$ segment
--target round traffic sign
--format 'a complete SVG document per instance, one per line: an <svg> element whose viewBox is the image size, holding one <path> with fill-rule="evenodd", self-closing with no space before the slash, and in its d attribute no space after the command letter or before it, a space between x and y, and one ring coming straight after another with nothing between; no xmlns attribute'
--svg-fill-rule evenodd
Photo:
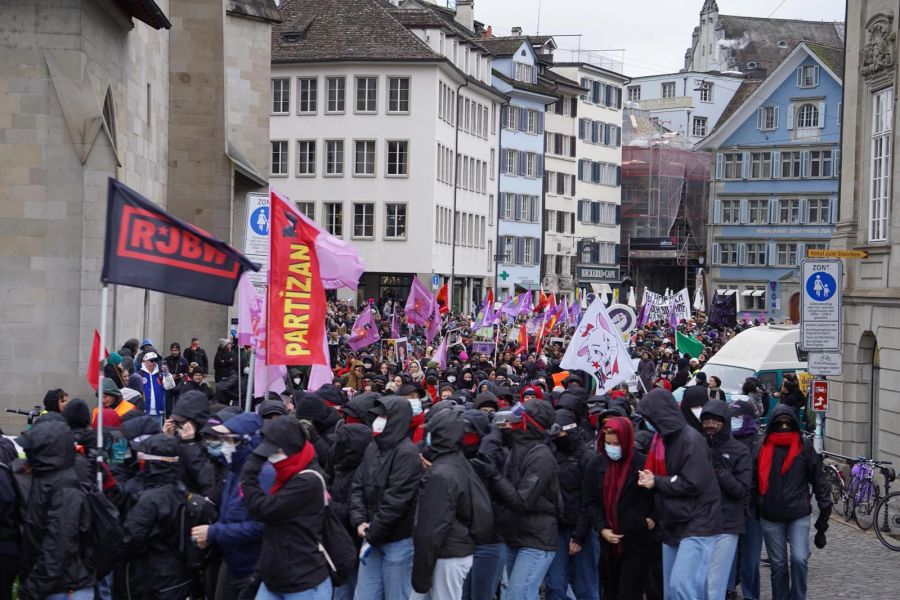
<svg viewBox="0 0 900 600"><path fill-rule="evenodd" d="M837 285L833 276L826 272L815 272L806 281L805 289L808 297L814 301L821 302L827 301L833 297L837 290Z"/></svg>
<svg viewBox="0 0 900 600"><path fill-rule="evenodd" d="M250 225L252 229L257 235L264 236L268 235L269 231L269 206L260 206L253 211L250 216Z"/></svg>

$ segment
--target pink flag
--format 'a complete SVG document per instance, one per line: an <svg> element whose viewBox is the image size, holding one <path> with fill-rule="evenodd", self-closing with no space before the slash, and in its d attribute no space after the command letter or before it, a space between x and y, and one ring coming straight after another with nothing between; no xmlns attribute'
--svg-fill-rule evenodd
<svg viewBox="0 0 900 600"><path fill-rule="evenodd" d="M255 352L254 377L254 397L264 397L269 390L281 394L286 389L284 378L287 372L286 367L282 365L267 365L265 345L266 326L265 301L257 292L246 273L241 276L238 285L238 343L242 346L251 346Z"/></svg>
<svg viewBox="0 0 900 600"><path fill-rule="evenodd" d="M559 318L562 322L564 328L568 326L568 306L567 301L564 296L559 304Z"/></svg>
<svg viewBox="0 0 900 600"><path fill-rule="evenodd" d="M391 326L391 337L395 339L402 337L400 333L399 322L397 312L396 303L395 302L392 309Z"/></svg>
<svg viewBox="0 0 900 600"><path fill-rule="evenodd" d="M438 363L440 369L446 369L447 365L447 347L448 335L444 335L442 340L434 355L434 358Z"/></svg>
<svg viewBox="0 0 900 600"><path fill-rule="evenodd" d="M313 392L326 385L332 385L334 378L334 374L331 368L330 361L330 354L328 351L327 336L323 341L323 354L328 364L320 364L312 365L306 388L306 391Z"/></svg>
<svg viewBox="0 0 900 600"><path fill-rule="evenodd" d="M380 339L378 328L374 320L372 313L371 305L368 305L358 317L352 328L348 344L354 351L374 343Z"/></svg>
<svg viewBox="0 0 900 600"><path fill-rule="evenodd" d="M580 303L575 300L569 308L568 316L567 318L569 327L576 327L579 323L582 313L582 309Z"/></svg>
<svg viewBox="0 0 900 600"><path fill-rule="evenodd" d="M432 312L432 306L434 300L431 294L418 278L414 277L408 298L405 307L405 311L408 323L425 326Z"/></svg>
<svg viewBox="0 0 900 600"><path fill-rule="evenodd" d="M442 324L442 318L439 304L435 301L432 306L432 313L425 331L426 337L426 343L430 344L437 334L440 332Z"/></svg>
<svg viewBox="0 0 900 600"><path fill-rule="evenodd" d="M319 263L320 278L325 289L337 289L341 287L356 289L361 275L365 269L364 262L352 245L330 234L318 224L301 213L297 213L304 222L318 230L319 234L314 241Z"/></svg>

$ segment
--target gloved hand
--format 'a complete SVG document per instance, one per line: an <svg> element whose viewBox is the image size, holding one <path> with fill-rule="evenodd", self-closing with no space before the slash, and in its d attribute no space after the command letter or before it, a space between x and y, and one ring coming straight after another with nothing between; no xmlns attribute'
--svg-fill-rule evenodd
<svg viewBox="0 0 900 600"><path fill-rule="evenodd" d="M483 480L489 481L499 477L499 472L495 465L490 460L479 457L472 458L470 462L476 472Z"/></svg>
<svg viewBox="0 0 900 600"><path fill-rule="evenodd" d="M820 512L819 516L816 521L814 525L815 529L819 531L823 532L827 530L829 526L829 520L831 509L829 508L824 511Z"/></svg>
<svg viewBox="0 0 900 600"><path fill-rule="evenodd" d="M826 544L826 537L825 530L819 529L814 537L814 544L816 548L821 549L825 548Z"/></svg>

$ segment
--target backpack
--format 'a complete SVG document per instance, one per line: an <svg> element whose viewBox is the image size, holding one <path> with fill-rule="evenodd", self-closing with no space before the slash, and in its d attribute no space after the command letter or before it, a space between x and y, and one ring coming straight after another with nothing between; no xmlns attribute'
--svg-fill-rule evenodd
<svg viewBox="0 0 900 600"><path fill-rule="evenodd" d="M357 552L356 547L349 533L340 520L330 508L330 499L324 479L321 474L314 470L306 469L298 473L298 475L309 473L315 475L320 481L323 488L324 510L324 517L322 525L322 538L319 542L319 551L322 552L329 567L331 579L334 586L339 586L346 582L356 569L357 561Z"/></svg>
<svg viewBox="0 0 900 600"><path fill-rule="evenodd" d="M192 540L191 531L196 526L213 524L217 518L217 507L212 501L201 495L192 493L182 488L179 492L182 502L177 511L178 550L184 560L186 568L191 572L204 568L211 555L211 548L200 549Z"/></svg>
<svg viewBox="0 0 900 600"><path fill-rule="evenodd" d="M96 490L92 485L82 484L82 490L84 494L84 511L88 514L87 525L82 525L81 546L89 550L86 554L88 566L93 568L99 578L104 577L111 572L115 566L122 558L122 552L124 544L124 530L120 521L119 512L116 507L103 492Z"/></svg>
<svg viewBox="0 0 900 600"><path fill-rule="evenodd" d="M471 522L469 526L470 534L477 546L483 545L491 542L494 530L494 519L490 494L481 479L467 462L469 472L471 511Z"/></svg>

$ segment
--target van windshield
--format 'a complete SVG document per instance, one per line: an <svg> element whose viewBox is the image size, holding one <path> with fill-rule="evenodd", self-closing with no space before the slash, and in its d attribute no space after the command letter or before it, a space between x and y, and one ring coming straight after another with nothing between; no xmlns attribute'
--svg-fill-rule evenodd
<svg viewBox="0 0 900 600"><path fill-rule="evenodd" d="M743 383L749 377L754 376L755 371L751 369L726 365L714 364L708 364L703 367L702 371L707 375L707 379L711 376L717 376L722 382L722 389L730 394L741 394Z"/></svg>

